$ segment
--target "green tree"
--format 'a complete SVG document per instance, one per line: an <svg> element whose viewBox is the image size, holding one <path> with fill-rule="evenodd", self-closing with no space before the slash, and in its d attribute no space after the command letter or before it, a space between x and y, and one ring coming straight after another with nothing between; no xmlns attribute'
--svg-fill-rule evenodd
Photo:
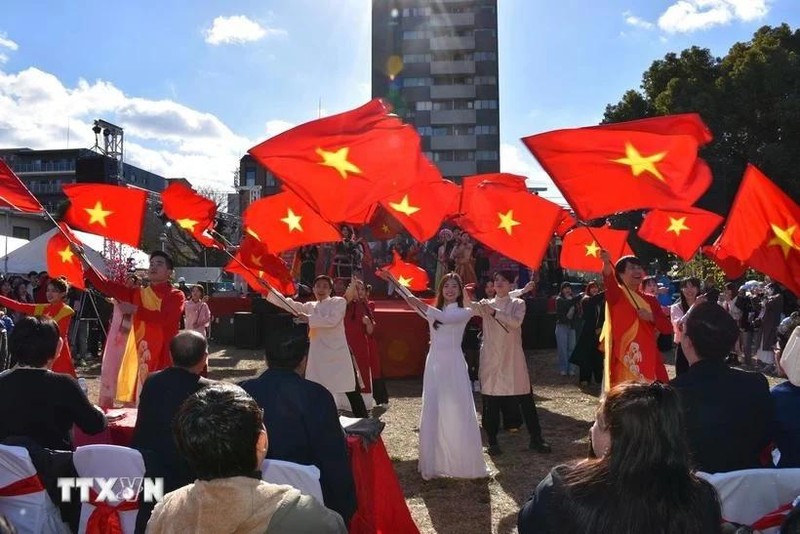
<svg viewBox="0 0 800 534"><path fill-rule="evenodd" d="M608 123L676 113L699 112L716 137L701 153L711 167L714 177L713 185L699 202L699 206L724 215L728 212L747 162L756 165L792 198L800 198L800 149L800 66L800 30L793 31L786 23L776 27L764 26L755 33L751 41L735 43L724 58L715 58L708 49L693 47L676 54L671 53L653 63L643 75L640 91L628 90L619 102L606 107L603 123Z"/></svg>

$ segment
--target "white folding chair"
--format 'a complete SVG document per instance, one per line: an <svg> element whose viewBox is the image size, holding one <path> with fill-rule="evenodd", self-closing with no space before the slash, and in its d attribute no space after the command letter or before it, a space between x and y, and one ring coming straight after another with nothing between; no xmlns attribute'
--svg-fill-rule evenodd
<svg viewBox="0 0 800 534"><path fill-rule="evenodd" d="M317 499L319 503L324 504L320 482L320 471L316 466L310 465L304 465L286 461L274 459L265 459L262 465L262 480L273 484L288 485L300 490L301 493L312 496Z"/></svg>
<svg viewBox="0 0 800 534"><path fill-rule="evenodd" d="M697 475L711 483L716 489L722 505L722 515L725 520L739 524L752 525L761 518L785 505L790 504L800 495L800 469L754 469L712 474L698 472ZM777 533L779 528L761 530L765 533Z"/></svg>
<svg viewBox="0 0 800 534"><path fill-rule="evenodd" d="M4 515L16 528L19 534L62 534L69 533L69 528L61 519L60 513L49 497L37 475L36 470L32 463L27 449L21 447L0 445L0 514Z"/></svg>
<svg viewBox="0 0 800 534"><path fill-rule="evenodd" d="M140 452L131 448L113 445L89 445L76 448L72 459L79 477L103 478L107 479L112 477L132 479L138 477L145 477L145 464ZM79 534L85 534L89 521L101 521L104 525L111 521L118 521L124 534L134 534L138 505L119 499L114 499L104 503L83 503L81 510L79 529ZM125 487L118 481L114 488L115 494L120 496ZM102 490L95 482L94 492L98 493Z"/></svg>

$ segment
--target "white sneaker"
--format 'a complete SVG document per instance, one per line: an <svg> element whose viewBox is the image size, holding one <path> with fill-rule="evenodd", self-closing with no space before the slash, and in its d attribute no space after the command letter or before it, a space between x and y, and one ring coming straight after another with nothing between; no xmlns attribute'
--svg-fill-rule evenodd
<svg viewBox="0 0 800 534"><path fill-rule="evenodd" d="M473 392L479 392L481 391L480 386L480 381L476 380L472 382Z"/></svg>

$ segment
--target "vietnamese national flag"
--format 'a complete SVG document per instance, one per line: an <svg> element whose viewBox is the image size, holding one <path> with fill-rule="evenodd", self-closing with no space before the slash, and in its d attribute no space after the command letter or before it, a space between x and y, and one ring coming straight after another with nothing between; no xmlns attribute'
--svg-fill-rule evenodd
<svg viewBox="0 0 800 534"><path fill-rule="evenodd" d="M646 214L643 222L638 232L640 238L661 248L675 253L685 261L689 261L705 242L715 229L723 222L724 218L714 213L695 208L689 208L679 211L653 210Z"/></svg>
<svg viewBox="0 0 800 534"><path fill-rule="evenodd" d="M457 223L463 230L488 247L507 257L534 269L538 268L560 218L562 209L555 204L528 192L524 177L505 173L469 176L464 179L462 189L461 214Z"/></svg>
<svg viewBox="0 0 800 534"><path fill-rule="evenodd" d="M402 286L414 291L424 291L428 289L429 279L427 272L423 269L412 263L405 262L397 251L393 251L393 260L391 264L381 269L391 274Z"/></svg>
<svg viewBox="0 0 800 534"><path fill-rule="evenodd" d="M0 207L7 207L19 211L30 213L41 213L45 211L42 205L32 194L5 162L0 158Z"/></svg>
<svg viewBox="0 0 800 534"><path fill-rule="evenodd" d="M217 212L217 207L215 202L198 194L192 189L181 183L173 182L161 193L161 197L164 214L181 228L189 233L201 244L207 247L220 248L225 248L210 235L209 231L213 229Z"/></svg>
<svg viewBox="0 0 800 534"><path fill-rule="evenodd" d="M63 191L70 203L62 220L72 227L87 232L101 235L110 239L136 247L140 246L147 196L144 190L104 184L69 184L63 186Z"/></svg>
<svg viewBox="0 0 800 534"><path fill-rule="evenodd" d="M605 228L595 228L579 227L568 232L563 240L560 258L560 264L564 269L589 272L602 272L603 264L600 253L603 249L608 251L613 264L623 256L634 254L627 243L628 231Z"/></svg>
<svg viewBox="0 0 800 534"><path fill-rule="evenodd" d="M751 267L769 276L789 289L796 295L800 295L800 206L796 203L753 165L748 165L722 233L718 240L719 248Z"/></svg>
<svg viewBox="0 0 800 534"><path fill-rule="evenodd" d="M578 225L578 221L574 218L568 210L562 209L560 216L560 218L555 231L556 235L563 238L566 234L569 231Z"/></svg>
<svg viewBox="0 0 800 534"><path fill-rule="evenodd" d="M275 254L301 246L318 243L341 241L341 232L322 218L317 212L297 195L290 191L284 191L253 202L245 211L242 217L243 224L249 235L261 241L271 252ZM334 193L330 193L330 203L337 203L339 199Z"/></svg>
<svg viewBox="0 0 800 534"><path fill-rule="evenodd" d="M48 241L46 248L47 271L51 278L64 277L71 285L81 290L85 289L83 264L79 255L74 252L73 245L79 246L80 242L65 223L59 223L62 232L56 232ZM64 232L68 235L69 239L65 237Z"/></svg>
<svg viewBox="0 0 800 534"><path fill-rule="evenodd" d="M647 208L679 209L691 206L710 186L711 177L707 167L697 156L698 148L712 140L710 133L698 114L684 114L590 127L552 131L523 138L524 142L556 184L580 219L589 220L619 212Z"/></svg>
<svg viewBox="0 0 800 534"><path fill-rule="evenodd" d="M284 295L295 295L296 289L289 268L280 257L270 253L264 245L253 238L246 236L242 241L236 257L239 261L232 259L223 270L242 276L254 291L266 295L269 291L259 280L266 281L270 286Z"/></svg>
<svg viewBox="0 0 800 534"><path fill-rule="evenodd" d="M285 186L303 199L328 222L352 222L354 217L363 213L385 196L396 191L406 190L419 180L420 139L415 129L390 114L390 107L380 99L375 99L365 105L347 112L308 122L267 140L248 151L254 158L278 176Z"/></svg>
<svg viewBox="0 0 800 534"><path fill-rule="evenodd" d="M403 226L386 210L379 206L374 212L374 215L368 226L370 230L372 237L377 240L390 240L403 231Z"/></svg>
<svg viewBox="0 0 800 534"><path fill-rule="evenodd" d="M724 273L727 279L732 280L738 279L746 272L747 266L740 260L732 256L719 246L719 239L717 239L714 244L702 247L701 252L714 262Z"/></svg>
<svg viewBox="0 0 800 534"><path fill-rule="evenodd" d="M420 242L427 241L436 235L445 219L453 215L458 211L461 191L460 187L453 182L442 179L437 170L433 180L421 182L409 189L401 192L394 193L382 199L380 203L382 207L404 226L410 235ZM432 164L425 160L420 164L436 169Z"/></svg>

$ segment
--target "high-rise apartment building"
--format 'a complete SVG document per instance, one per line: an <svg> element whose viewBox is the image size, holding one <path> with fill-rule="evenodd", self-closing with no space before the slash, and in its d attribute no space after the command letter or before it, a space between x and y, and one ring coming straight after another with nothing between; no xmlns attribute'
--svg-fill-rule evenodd
<svg viewBox="0 0 800 534"><path fill-rule="evenodd" d="M385 98L393 104L396 113L415 126L422 137L423 149L446 178L457 180L468 175L499 171L499 112L497 22L497 0L372 0L372 96Z"/></svg>

